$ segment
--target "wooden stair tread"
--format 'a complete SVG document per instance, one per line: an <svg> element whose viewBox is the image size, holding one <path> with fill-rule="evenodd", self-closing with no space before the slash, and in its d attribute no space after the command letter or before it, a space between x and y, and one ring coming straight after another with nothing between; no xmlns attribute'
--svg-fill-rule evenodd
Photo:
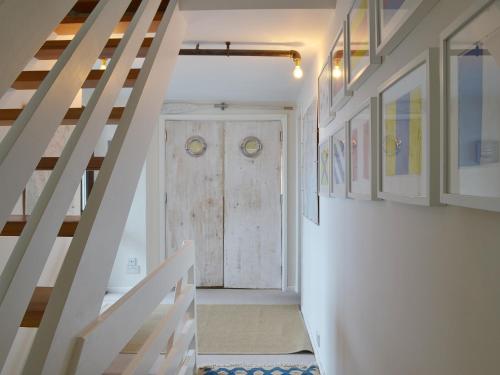
<svg viewBox="0 0 500 375"><path fill-rule="evenodd" d="M9 126L13 125L21 113L23 109L19 108L14 109L0 109L0 126ZM64 118L61 123L61 125L76 125L80 118L82 114L84 108L69 108ZM125 107L116 107L113 108L107 121L107 124L118 124L122 116Z"/></svg>
<svg viewBox="0 0 500 375"><path fill-rule="evenodd" d="M53 288L51 287L36 287L33 294L30 302L24 315L20 326L28 328L38 328L42 319L51 295Z"/></svg>
<svg viewBox="0 0 500 375"><path fill-rule="evenodd" d="M72 35L76 34L89 15L97 4L99 0L79 0L74 6L70 12L53 31L60 35ZM116 33L124 33L133 17L141 2L140 0L132 0L120 22L116 26L113 32ZM148 31L149 32L155 32L164 13L168 5L168 0L162 0L152 23Z"/></svg>
<svg viewBox="0 0 500 375"><path fill-rule="evenodd" d="M29 217L28 215L11 215L0 233L0 236L9 236L11 237L20 236L26 224ZM73 237L77 227L80 220L80 216L70 215L71 216L66 216L64 220L58 233L58 237Z"/></svg>
<svg viewBox="0 0 500 375"><path fill-rule="evenodd" d="M35 170L42 171L49 171L54 169L56 164L60 157L43 157L40 161ZM92 157L89 161L86 170L89 171L95 171L100 170L105 157Z"/></svg>
<svg viewBox="0 0 500 375"><path fill-rule="evenodd" d="M17 90L37 90L44 78L48 75L49 71L23 71L14 82L11 87ZM104 70L91 70L81 88L94 88L96 87L104 72ZM139 74L140 69L131 69L129 72L123 87L133 87L134 84Z"/></svg>
<svg viewBox="0 0 500 375"><path fill-rule="evenodd" d="M38 60L54 60L58 59L65 49L66 49L70 42L70 40L51 40L45 42L35 56ZM100 55L100 58L111 58L113 54L121 39L112 38L114 39L109 39L106 45ZM145 57L151 45L153 38L145 38L142 43L137 55L137 57Z"/></svg>

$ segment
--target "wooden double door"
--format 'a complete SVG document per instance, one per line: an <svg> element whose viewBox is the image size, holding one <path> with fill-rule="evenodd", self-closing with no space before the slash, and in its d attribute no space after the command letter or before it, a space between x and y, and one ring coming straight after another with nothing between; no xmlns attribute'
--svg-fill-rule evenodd
<svg viewBox="0 0 500 375"><path fill-rule="evenodd" d="M261 289L280 289L282 280L281 172L282 158L281 125L280 121L166 121L166 189L167 193L166 214L166 243L169 252L178 248L184 239L194 239L196 248L196 271L197 285L201 287L215 287Z"/></svg>

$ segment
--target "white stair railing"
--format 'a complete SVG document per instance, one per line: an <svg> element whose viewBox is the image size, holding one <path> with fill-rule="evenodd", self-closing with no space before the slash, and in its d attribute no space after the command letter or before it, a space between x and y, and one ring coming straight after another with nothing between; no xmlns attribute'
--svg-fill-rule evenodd
<svg viewBox="0 0 500 375"><path fill-rule="evenodd" d="M6 353L15 337L17 329L48 258L59 229L92 153L106 123L107 117L118 95L159 4L161 0L145 1L137 11L127 31L116 50L110 63L98 84L69 140L36 205L15 247L1 276L0 291L0 314L2 318L0 325L3 333L0 337L0 352Z"/></svg>
<svg viewBox="0 0 500 375"><path fill-rule="evenodd" d="M186 241L180 250L166 260L156 269L117 302L96 319L78 336L76 345L71 362L69 373L77 375L91 375L103 373L122 349L161 302L178 281L184 279L188 273L193 273L195 257L194 244L190 241ZM177 327L182 324L182 328L177 330L177 343L166 351L165 357L168 370L162 374L175 374L179 367L195 337L194 319L185 319L188 309L194 307L195 286L191 284L177 289L174 303L147 338L138 352L125 368L121 374L145 374L149 371L161 352L167 345L167 341L175 332Z"/></svg>
<svg viewBox="0 0 500 375"><path fill-rule="evenodd" d="M180 259L194 261L194 250L188 250L171 259L146 279L95 324L120 241L153 132L184 35L185 25L178 8L177 0L170 0L159 25L114 136L62 266L24 367L24 375L54 375L70 373L95 374L103 371L126 340L159 302L159 293L165 294L168 282L160 286L159 281L166 277L175 282L179 276L170 265ZM159 5L161 0L142 0L110 62L63 151L0 277L0 371L4 365L19 325L51 250L61 224L104 125ZM2 228L70 105L129 4L130 0L100 0L79 31L60 57L0 144L0 228ZM186 371L194 363L192 358L184 360L186 350L192 349L195 323L187 320L174 341L172 334L181 316L192 302L194 290L177 282L176 303L124 373L141 373L147 370L165 339L170 337L168 352L159 371ZM33 19L32 32L38 28L43 36L26 42L14 56L18 61L7 66L0 80L0 96L13 81L46 37L75 1L48 0L42 3L45 9L37 14L45 20ZM5 11L11 12L15 20L23 11L39 9L39 0L2 0L0 6L0 32L4 31ZM145 298L148 302L123 334L113 330L123 317L138 308ZM10 41L0 34L0 49L25 41L29 35L23 31L14 35ZM114 345L105 346L99 339L90 345L103 332L113 332L117 337ZM80 345L75 348L77 337Z"/></svg>
<svg viewBox="0 0 500 375"><path fill-rule="evenodd" d="M98 2L95 8L74 38L56 63L13 125L0 145L0 189L2 196L0 203L0 227L3 227L14 206L67 111L113 31L114 25L118 22L128 6L128 1L118 0L107 0Z"/></svg>
<svg viewBox="0 0 500 375"><path fill-rule="evenodd" d="M63 264L51 298L29 354L24 373L28 375L37 374L51 375L64 373L67 369L71 353L70 349L76 335L98 315L103 296L111 272L131 204L162 104L165 92L178 55L185 26L175 1L171 1L163 17L147 55L109 149Z"/></svg>

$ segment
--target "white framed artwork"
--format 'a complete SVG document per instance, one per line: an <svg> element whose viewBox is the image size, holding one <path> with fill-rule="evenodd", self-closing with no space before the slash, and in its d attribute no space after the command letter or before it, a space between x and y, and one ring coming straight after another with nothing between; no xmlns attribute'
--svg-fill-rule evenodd
<svg viewBox="0 0 500 375"><path fill-rule="evenodd" d="M314 98L303 114L302 121L302 182L303 208L303 215L316 224L319 224L319 210L318 187L318 180L317 176L318 170L318 153L317 98Z"/></svg>
<svg viewBox="0 0 500 375"><path fill-rule="evenodd" d="M378 165L379 171L378 198L411 204L430 206L439 204L439 76L438 53L437 49L429 49L413 60L379 88L378 101Z"/></svg>
<svg viewBox="0 0 500 375"><path fill-rule="evenodd" d="M439 0L376 0L376 49L377 55L382 56L390 54L408 35Z"/></svg>
<svg viewBox="0 0 500 375"><path fill-rule="evenodd" d="M340 127L336 129L331 138L331 180L332 178L330 195L339 198L346 198L347 194L346 185L347 187L346 176L347 163L346 130L345 123L342 123Z"/></svg>
<svg viewBox="0 0 500 375"><path fill-rule="evenodd" d="M349 198L372 200L377 200L377 99L375 96L364 103L355 111L346 124L349 143L348 158L348 163L347 194Z"/></svg>
<svg viewBox="0 0 500 375"><path fill-rule="evenodd" d="M330 137L325 140L319 144L318 151L318 187L319 195L328 197L330 195L331 183L331 139Z"/></svg>
<svg viewBox="0 0 500 375"><path fill-rule="evenodd" d="M442 109L442 138L441 201L447 204L500 212L500 101L499 97L500 77L500 1L479 0L444 31L441 37L442 89L441 95Z"/></svg>
<svg viewBox="0 0 500 375"><path fill-rule="evenodd" d="M330 59L328 56L327 62L324 66L318 78L318 127L325 127L329 124L332 119L332 114L330 110L331 94L331 68Z"/></svg>
<svg viewBox="0 0 500 375"><path fill-rule="evenodd" d="M354 91L378 68L381 63L381 58L377 55L376 50L375 33L376 29L375 14L375 1L371 0L354 0L352 5L348 13L346 23L347 51L346 65L347 67L347 89Z"/></svg>
<svg viewBox="0 0 500 375"><path fill-rule="evenodd" d="M330 53L331 75L331 101L330 112L333 114L344 106L352 96L352 91L347 89L346 60L346 40L345 36L346 24L344 21L343 26L337 35L332 49Z"/></svg>

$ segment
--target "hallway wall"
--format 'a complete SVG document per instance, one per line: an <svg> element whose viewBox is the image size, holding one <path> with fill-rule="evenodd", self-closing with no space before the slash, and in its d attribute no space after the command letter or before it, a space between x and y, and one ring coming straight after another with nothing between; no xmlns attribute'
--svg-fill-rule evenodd
<svg viewBox="0 0 500 375"><path fill-rule="evenodd" d="M500 370L498 351L500 344L500 214L451 206L429 208L386 202L369 202L320 197L320 227L302 217L302 308L325 375L409 375L413 374L442 375L497 374ZM439 33L469 6L470 0L441 0L416 28L357 92L347 105L337 114L337 121L343 121L368 97L376 95L378 86L428 47L439 46ZM308 75L299 100L301 111L305 110L316 91L316 78L352 1L339 0L331 28L325 35L323 54L317 58L314 74ZM334 128L330 126L320 130L320 140L327 138Z"/></svg>

